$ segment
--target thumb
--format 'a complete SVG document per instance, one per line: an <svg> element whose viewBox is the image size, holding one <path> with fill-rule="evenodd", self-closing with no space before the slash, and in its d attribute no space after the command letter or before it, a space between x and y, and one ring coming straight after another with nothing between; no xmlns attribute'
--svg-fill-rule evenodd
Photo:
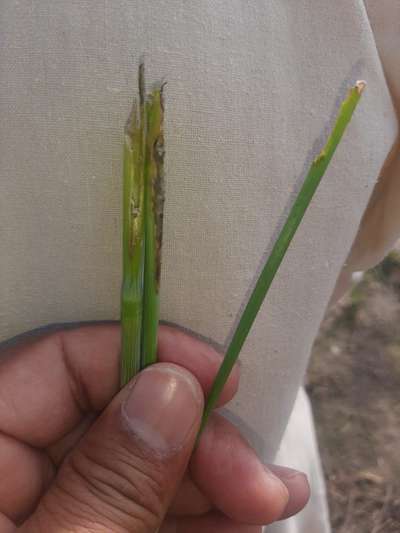
<svg viewBox="0 0 400 533"><path fill-rule="evenodd" d="M151 366L139 374L134 381L119 393L64 461L53 484L23 531L70 532L91 533L118 532L153 533L158 529L181 480L192 452L200 422L203 406L203 395L200 385L192 374L177 365L162 363Z"/></svg>

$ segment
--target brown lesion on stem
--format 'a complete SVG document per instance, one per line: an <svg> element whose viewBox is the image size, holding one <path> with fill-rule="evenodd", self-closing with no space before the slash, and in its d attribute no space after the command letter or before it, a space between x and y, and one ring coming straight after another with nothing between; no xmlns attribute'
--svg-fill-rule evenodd
<svg viewBox="0 0 400 533"><path fill-rule="evenodd" d="M125 143L131 155L131 165L130 170L132 174L130 182L131 186L127 208L127 214L129 221L129 252L132 257L135 253L135 249L143 238L143 218L144 184L143 179L144 151L144 147L146 131L146 119L144 111L145 99L144 65L142 63L139 67L138 79L139 99L133 99L131 111L125 126Z"/></svg>
<svg viewBox="0 0 400 533"><path fill-rule="evenodd" d="M145 83L144 66L144 62L142 62L139 66L138 78L139 92L139 96L140 104L141 108L144 104L145 98Z"/></svg>
<svg viewBox="0 0 400 533"><path fill-rule="evenodd" d="M164 112L163 89L166 83L161 83L154 87L150 93L146 95L144 64L140 63L138 75L139 97L134 103L125 128L126 142L132 157L132 184L128 206L129 228L129 243L130 253L133 254L141 239L150 237L144 237L143 226L147 226L145 220L148 216L153 220L146 230L151 232L151 248L154 252L152 269L154 273L157 291L159 290L161 271L161 253L163 228L164 190L164 139L163 126ZM152 211L147 213L147 208Z"/></svg>
<svg viewBox="0 0 400 533"><path fill-rule="evenodd" d="M164 156L165 152L164 147L164 137L162 131L153 145L153 155L156 165L157 170L153 184L153 205L155 217L156 247L156 277L157 289L159 289L161 273L161 253L162 245L163 223L163 214L165 198L164 177Z"/></svg>
<svg viewBox="0 0 400 533"><path fill-rule="evenodd" d="M160 88L155 91L157 100L159 101L158 133L153 144L152 151L152 156L155 166L155 173L152 182L152 197L155 228L155 267L156 284L157 290L159 290L161 273L161 256L163 229L163 215L165 198L164 177L164 157L165 153L164 144L164 134L163 130L164 110L163 89L164 83Z"/></svg>
<svg viewBox="0 0 400 533"><path fill-rule="evenodd" d="M326 158L326 153L325 149L322 149L320 153L316 156L313 162L314 165L318 165L322 160Z"/></svg>
<svg viewBox="0 0 400 533"><path fill-rule="evenodd" d="M360 95L361 95L364 90L366 86L366 82L363 80L358 80L355 85L355 87Z"/></svg>

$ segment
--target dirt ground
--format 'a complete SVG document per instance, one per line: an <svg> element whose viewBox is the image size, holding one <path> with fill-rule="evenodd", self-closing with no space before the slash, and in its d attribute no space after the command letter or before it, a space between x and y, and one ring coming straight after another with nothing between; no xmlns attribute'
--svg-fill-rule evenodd
<svg viewBox="0 0 400 533"><path fill-rule="evenodd" d="M358 284L354 286L352 293L326 317L320 335L315 344L307 384L314 410L324 469L326 476L332 524L334 533L400 533L400 253L394 251L380 266L366 273Z"/></svg>

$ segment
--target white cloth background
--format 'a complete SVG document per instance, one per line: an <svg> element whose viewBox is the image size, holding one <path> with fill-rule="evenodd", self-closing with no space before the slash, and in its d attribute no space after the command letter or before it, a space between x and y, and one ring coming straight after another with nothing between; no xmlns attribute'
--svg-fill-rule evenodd
<svg viewBox="0 0 400 533"><path fill-rule="evenodd" d="M166 161L167 191L162 289L162 317L197 332L224 347L233 324L311 160L322 141L348 85L361 78L369 85L346 135L292 245L244 349L241 390L230 408L265 461L275 458L306 367L311 345L345 259L357 234L360 222L383 164L396 139L398 123L365 7L361 0L268 0L135 1L127 0L1 0L0 8L0 339L52 322L118 318L120 277L121 134L136 85L136 68L144 53L149 83L162 78L166 80Z"/></svg>
<svg viewBox="0 0 400 533"><path fill-rule="evenodd" d="M265 529L269 533L326 533L330 530L329 525L329 514L326 499L326 495L322 469L320 462L318 447L314 431L312 415L310 404L304 389L300 388L297 398L275 460L279 464L285 464L307 472L312 491L309 503L301 513L285 521L279 522Z"/></svg>

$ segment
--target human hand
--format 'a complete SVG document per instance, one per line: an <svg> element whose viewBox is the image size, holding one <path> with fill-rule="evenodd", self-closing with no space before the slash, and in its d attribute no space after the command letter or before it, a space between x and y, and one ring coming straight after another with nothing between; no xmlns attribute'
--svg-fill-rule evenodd
<svg viewBox="0 0 400 533"><path fill-rule="evenodd" d="M236 429L219 415L213 414L194 452L194 446L203 407L203 392L207 394L220 362L220 356L209 346L173 328L161 326L159 336L159 363L145 370L132 382L118 392L120 328L109 324L88 326L52 333L26 341L3 352L0 361L0 532L5 533L19 531L26 533L81 533L126 532L193 533L260 533L260 524L267 524L295 513L305 506L309 493L306 477L292 470L274 466L264 467ZM225 386L220 403L225 404L236 392L239 377L237 367Z"/></svg>

